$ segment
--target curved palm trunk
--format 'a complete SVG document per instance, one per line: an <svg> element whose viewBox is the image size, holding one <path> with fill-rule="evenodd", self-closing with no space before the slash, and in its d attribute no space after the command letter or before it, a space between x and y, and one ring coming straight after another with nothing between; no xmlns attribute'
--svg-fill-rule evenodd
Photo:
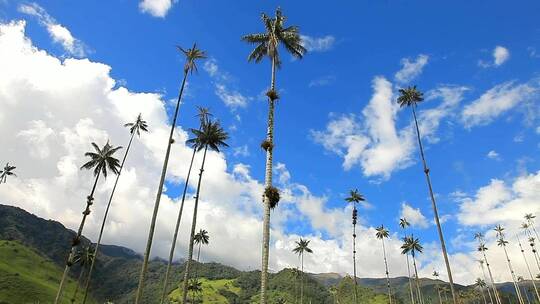
<svg viewBox="0 0 540 304"><path fill-rule="evenodd" d="M83 299L82 303L85 304L87 299L90 283L93 271L99 250L99 246L100 246L105 226L109 211L115 192L116 188L128 154L129 153L133 138L134 138L135 132L133 132L130 137L130 139L122 160L121 165L119 169L118 175L116 177L114 185L110 195L109 199L103 218L97 243L96 243L94 251L95 253L90 266L87 277Z"/></svg>
<svg viewBox="0 0 540 304"><path fill-rule="evenodd" d="M409 282L409 286L411 301L412 304L415 304L413 288L412 282L410 268L409 255L407 252L406 256L407 262L408 278Z"/></svg>
<svg viewBox="0 0 540 304"><path fill-rule="evenodd" d="M135 304L137 304L142 301L142 298L144 286L145 275L147 271L148 265L154 233L160 201L162 193L166 175L170 153L172 142L173 144L173 136L179 110L180 104L188 73L185 69L184 75L176 105L174 117L172 123L169 137L159 185L154 206L154 208L150 226L148 238L140 275L136 295Z"/></svg>
<svg viewBox="0 0 540 304"><path fill-rule="evenodd" d="M493 301L493 297L492 299L491 293L489 289L489 285L486 286L486 287L489 299L490 299L490 304L494 304ZM486 276L484 268L483 263L480 263L480 264L482 271L484 279L485 282L489 282Z"/></svg>
<svg viewBox="0 0 540 304"><path fill-rule="evenodd" d="M419 278L417 268L416 261L414 253L412 255L413 260L413 264L415 272L415 278L417 293L418 300L420 304L424 304L423 298L420 287Z"/></svg>
<svg viewBox="0 0 540 304"><path fill-rule="evenodd" d="M355 304L358 304L358 299L357 284L356 263L356 224L353 224L353 262L354 282L354 298ZM353 208L353 213L355 212L356 208L355 204Z"/></svg>
<svg viewBox="0 0 540 304"><path fill-rule="evenodd" d="M170 271L172 267L172 261L174 256L175 248L183 211L188 185L193 164L196 152L196 149L193 149L192 157L190 163L183 191L182 197L181 204L178 215L170 251L168 261L165 277L163 285L163 289L161 299L161 304L165 303L166 298L167 294L168 282L170 274Z"/></svg>
<svg viewBox="0 0 540 304"><path fill-rule="evenodd" d="M451 269L449 261L445 243L441 225L440 223L438 211L435 199L433 192L431 181L429 173L430 171L428 167L426 162L422 144L421 139L420 133L415 110L416 105L413 103L412 109L416 127L417 137L425 175L428 186L436 223L444 259L448 277L453 300L453 304L458 304L457 295L455 291Z"/></svg>
<svg viewBox="0 0 540 304"><path fill-rule="evenodd" d="M84 270L86 269L82 268L77 281L76 287L71 299L71 303L74 303L76 299L77 294L80 287L82 278L84 275Z"/></svg>
<svg viewBox="0 0 540 304"><path fill-rule="evenodd" d="M535 282L535 278L532 273L523 248L518 236L515 237L517 237L519 246L526 266L528 271L528 273L531 279L532 285L533 285L537 300L538 300L540 304L540 295ZM528 299L528 296L526 292L527 297Z"/></svg>
<svg viewBox="0 0 540 304"><path fill-rule="evenodd" d="M520 289L516 280L515 272L514 271L505 246L503 244L502 248L503 247L507 261L508 266L511 274L514 286L516 291L516 295L520 304L524 304L523 297L522 297Z"/></svg>
<svg viewBox="0 0 540 304"><path fill-rule="evenodd" d="M482 251L484 258L488 271L489 276L492 287L497 304L502 304L502 302L495 284L491 270L490 265L487 259L487 257L484 251Z"/></svg>
<svg viewBox="0 0 540 304"><path fill-rule="evenodd" d="M386 252L385 247L384 238L381 238L382 244L384 261L385 267L385 271L387 282L388 294L389 300L389 304L392 304L392 296L390 280L389 275L388 265L386 256Z"/></svg>
<svg viewBox="0 0 540 304"><path fill-rule="evenodd" d="M300 292L300 304L303 304L303 289L304 279L303 262L303 252L301 255L301 275Z"/></svg>
<svg viewBox="0 0 540 304"><path fill-rule="evenodd" d="M67 259L66 264L56 296L54 304L58 304L61 299L64 286L76 252L75 253L76 248L80 242L80 240L86 219L86 218L90 213L90 207L93 203L93 196L101 173L101 169L96 176L95 181L90 194L87 198L86 207L83 212L83 216L79 227L77 233L72 242L72 243L69 255Z"/></svg>
<svg viewBox="0 0 540 304"><path fill-rule="evenodd" d="M207 151L208 146L205 146L202 163L200 169L199 177L198 182L195 200L191 231L190 236L190 240L187 260L186 263L186 267L184 276L183 287L183 293L182 297L183 297L182 303L187 304L187 298L189 278L190 272L191 262L193 255L194 240L196 225L198 207L202 177L204 171L204 167Z"/></svg>
<svg viewBox="0 0 540 304"><path fill-rule="evenodd" d="M261 281L261 304L266 304L267 302L268 266L269 260L270 225L270 203L267 196L263 195L264 214L263 223L263 235L262 258ZM265 180L265 188L272 187L272 171L273 149L274 113L275 100L269 97L269 109L268 116L267 137L266 139L271 145L266 151ZM276 59L272 58L271 90L275 90Z"/></svg>

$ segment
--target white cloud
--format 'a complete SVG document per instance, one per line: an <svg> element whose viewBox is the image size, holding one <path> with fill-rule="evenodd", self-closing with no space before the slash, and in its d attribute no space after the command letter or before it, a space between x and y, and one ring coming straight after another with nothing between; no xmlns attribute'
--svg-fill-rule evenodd
<svg viewBox="0 0 540 304"><path fill-rule="evenodd" d="M47 13L45 9L40 6L36 3L30 3L28 4L23 4L19 5L18 10L22 13L36 17L41 25L45 27L54 42L61 44L65 51L72 55L79 57L83 57L85 54L85 48L82 42L74 37L66 27L60 24L51 16Z"/></svg>
<svg viewBox="0 0 540 304"><path fill-rule="evenodd" d="M249 150L247 145L243 145L238 147L233 148L233 155L237 157L239 156L246 157L250 155Z"/></svg>
<svg viewBox="0 0 540 304"><path fill-rule="evenodd" d="M323 76L310 81L308 85L308 87L316 87L327 86L335 82L336 81L336 77L333 75L326 75L328 76Z"/></svg>
<svg viewBox="0 0 540 304"><path fill-rule="evenodd" d="M510 57L510 53L508 49L502 46L496 46L493 50L492 52L493 62L488 62L481 60L478 61L478 65L481 67L485 68L494 67L498 67L507 61Z"/></svg>
<svg viewBox="0 0 540 304"><path fill-rule="evenodd" d="M492 150L488 152L486 156L491 159L496 160L500 160L500 156L496 151Z"/></svg>
<svg viewBox="0 0 540 304"><path fill-rule="evenodd" d="M173 5L176 1L177 0L142 0L139 4L139 8L143 13L147 13L155 17L159 17L164 18Z"/></svg>
<svg viewBox="0 0 540 304"><path fill-rule="evenodd" d="M216 59L215 58L211 58L204 62L203 68L208 74L212 78L215 80L214 85L215 89L214 92L224 103L228 107L232 110L239 108L244 108L248 105L248 101L253 98L244 95L238 91L230 89L227 85L231 82L231 78L228 73L221 70Z"/></svg>
<svg viewBox="0 0 540 304"><path fill-rule="evenodd" d="M403 202L401 206L400 217L401 218L405 218L414 227L425 228L429 227L429 223L426 217L424 216L419 208L415 208L411 206L405 202Z"/></svg>
<svg viewBox="0 0 540 304"><path fill-rule="evenodd" d="M468 128L479 125L486 125L502 114L519 105L530 102L533 97L537 96L540 83L536 78L526 83L517 84L513 81L506 82L495 86L484 93L477 99L465 106L461 114L461 119L466 128Z"/></svg>
<svg viewBox="0 0 540 304"><path fill-rule="evenodd" d="M316 37L305 35L301 35L302 43L302 45L306 48L308 52L324 52L328 51L332 49L335 43L335 37L331 35L327 35L322 37Z"/></svg>
<svg viewBox="0 0 540 304"><path fill-rule="evenodd" d="M401 61L402 69L398 71L395 75L395 79L398 83L405 84L410 82L422 73L424 67L428 62L429 56L420 53L417 57L413 62L410 58L403 58Z"/></svg>

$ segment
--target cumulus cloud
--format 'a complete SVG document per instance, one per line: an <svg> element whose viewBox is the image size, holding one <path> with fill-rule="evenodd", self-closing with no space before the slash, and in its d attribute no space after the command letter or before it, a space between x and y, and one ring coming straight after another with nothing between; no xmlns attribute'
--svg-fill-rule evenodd
<svg viewBox="0 0 540 304"><path fill-rule="evenodd" d="M502 46L497 46L493 49L492 53L493 61L491 62L486 62L482 60L478 61L479 66L486 68L491 67L496 67L500 66L507 61L510 57L510 51L506 48Z"/></svg>
<svg viewBox="0 0 540 304"><path fill-rule="evenodd" d="M214 81L214 91L216 95L223 101L226 106L232 110L239 108L244 108L248 105L248 101L253 98L244 95L238 91L229 88L229 84L231 81L231 76L220 68L216 59L211 57L210 59L206 60L203 66L203 68Z"/></svg>
<svg viewBox="0 0 540 304"><path fill-rule="evenodd" d="M335 37L331 35L327 35L322 37L316 37L305 35L301 35L302 45L306 48L308 52L324 52L328 51L332 49L335 43Z"/></svg>
<svg viewBox="0 0 540 304"><path fill-rule="evenodd" d="M426 228L430 225L426 217L424 216L419 208L415 208L411 206L408 203L404 202L401 204L400 218L405 218L413 227Z"/></svg>
<svg viewBox="0 0 540 304"><path fill-rule="evenodd" d="M500 160L500 155L494 150L492 150L488 152L486 156L490 159L496 160Z"/></svg>
<svg viewBox="0 0 540 304"><path fill-rule="evenodd" d="M397 82L402 84L406 84L410 82L421 74L425 65L428 63L429 56L423 54L419 54L415 60L411 60L410 58L403 58L401 61L402 68L396 73L394 77Z"/></svg>
<svg viewBox="0 0 540 304"><path fill-rule="evenodd" d="M173 4L176 3L176 0L142 0L139 4L139 8L143 13L147 13L155 17L164 18L172 7Z"/></svg>
<svg viewBox="0 0 540 304"><path fill-rule="evenodd" d="M20 4L18 10L22 13L36 17L41 25L44 26L55 43L61 44L65 51L72 55L79 57L83 57L85 54L85 46L80 40L76 39L66 27L60 24L51 16L47 12L47 11L36 3Z"/></svg>

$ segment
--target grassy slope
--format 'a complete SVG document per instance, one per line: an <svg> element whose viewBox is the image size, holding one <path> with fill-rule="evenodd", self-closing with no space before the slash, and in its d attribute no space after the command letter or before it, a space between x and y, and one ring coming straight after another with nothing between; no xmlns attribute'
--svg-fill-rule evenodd
<svg viewBox="0 0 540 304"><path fill-rule="evenodd" d="M200 280L202 284L203 291L202 296L203 303L229 303L226 297L222 295L224 291L233 293L238 295L240 291L240 288L236 287L233 280L227 279L214 280L210 280L202 278ZM182 292L180 288L176 288L169 296L172 303L181 302L182 296ZM190 296L192 294L187 294Z"/></svg>
<svg viewBox="0 0 540 304"><path fill-rule="evenodd" d="M15 241L10 241L0 240L0 303L17 303L17 304L42 302L48 303L53 301L55 296L62 270L48 259L41 256L32 250ZM63 303L70 303L69 299L73 293L75 288L75 282L70 279L67 285ZM92 299L89 303L95 303Z"/></svg>

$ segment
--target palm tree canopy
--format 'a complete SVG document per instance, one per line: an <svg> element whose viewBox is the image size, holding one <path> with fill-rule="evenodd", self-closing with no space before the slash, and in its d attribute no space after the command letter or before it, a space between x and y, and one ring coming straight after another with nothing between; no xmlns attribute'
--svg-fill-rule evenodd
<svg viewBox="0 0 540 304"><path fill-rule="evenodd" d="M409 226L410 226L410 224L407 220L406 218L400 218L400 220L399 224L402 229L404 229Z"/></svg>
<svg viewBox="0 0 540 304"><path fill-rule="evenodd" d="M496 230L497 236L499 236L501 239L504 236L503 231L506 229L504 228L499 224L500 225L497 225L494 229L495 232Z"/></svg>
<svg viewBox="0 0 540 304"><path fill-rule="evenodd" d="M86 152L84 156L90 157L90 160L81 167L81 171L83 169L91 170L90 169L94 168L94 176L98 175L100 170L106 179L107 176L107 171L110 170L115 174L119 173L120 164L118 159L113 156L115 152L122 148L122 146L114 147L107 142L101 150L93 141L91 144L96 152Z"/></svg>
<svg viewBox="0 0 540 304"><path fill-rule="evenodd" d="M388 238L389 236L389 231L382 225L376 228L376 237L379 239Z"/></svg>
<svg viewBox="0 0 540 304"><path fill-rule="evenodd" d="M198 243L205 245L209 244L209 236L207 231L202 229L200 229L200 230L194 237L194 241L196 244L200 244Z"/></svg>
<svg viewBox="0 0 540 304"><path fill-rule="evenodd" d="M528 221L532 221L536 216L531 213L529 213L525 215L524 218Z"/></svg>
<svg viewBox="0 0 540 304"><path fill-rule="evenodd" d="M6 164L3 169L4 170L0 170L0 182L1 184L2 180L6 181L7 176L16 176L16 174L12 171L17 168L14 166L9 165L9 163L6 163Z"/></svg>
<svg viewBox="0 0 540 304"><path fill-rule="evenodd" d="M498 246L506 246L508 243L509 242L501 238L497 241Z"/></svg>
<svg viewBox="0 0 540 304"><path fill-rule="evenodd" d="M418 238L414 238L414 236L407 236L403 238L403 244L401 247L402 250L402 254L406 254L410 252L413 256L414 256L416 252L421 253L422 253L423 249L423 247L420 243L419 239Z"/></svg>
<svg viewBox="0 0 540 304"><path fill-rule="evenodd" d="M432 275L435 277L439 277L439 273L436 271L434 271Z"/></svg>
<svg viewBox="0 0 540 304"><path fill-rule="evenodd" d="M200 121L200 125L202 126L208 123L211 116L213 116L210 112L209 108L198 106L197 107L198 112L196 116L197 117L198 117Z"/></svg>
<svg viewBox="0 0 540 304"><path fill-rule="evenodd" d="M140 135L140 131L148 132L148 126L146 121L142 119L142 115L140 112L134 122L127 123L123 126L131 128L130 129L130 133L132 134L136 133L139 137Z"/></svg>
<svg viewBox="0 0 540 304"><path fill-rule="evenodd" d="M93 247L92 246L88 246L84 248L84 250L77 252L77 255L75 256L74 263L79 263L81 267L89 267L91 264L95 256L95 251Z"/></svg>
<svg viewBox="0 0 540 304"><path fill-rule="evenodd" d="M299 255L301 255L305 252L310 253L314 252L309 247L310 240L300 238L299 241L296 241L296 246L293 250L293 252Z"/></svg>
<svg viewBox="0 0 540 304"><path fill-rule="evenodd" d="M196 60L203 59L207 58L205 51L203 51L197 48L196 43L194 43L193 47L189 49L185 49L179 46L177 46L178 50L182 52L185 56L186 57L186 61L184 67L184 73L189 73L187 72L193 73L193 71L197 71Z"/></svg>
<svg viewBox="0 0 540 304"><path fill-rule="evenodd" d="M399 89L399 93L400 95L397 100L401 107L416 105L416 103L420 102L424 100L422 91L417 90L416 86L410 86L406 88Z"/></svg>
<svg viewBox="0 0 540 304"><path fill-rule="evenodd" d="M483 233L479 232L477 232L476 234L475 232L474 238L479 241L482 241L484 237Z"/></svg>
<svg viewBox="0 0 540 304"><path fill-rule="evenodd" d="M365 201L365 199L362 194L359 193L357 189L353 189L355 190L350 190L349 195L350 196L344 199L348 202L354 203L358 203L362 201Z"/></svg>
<svg viewBox="0 0 540 304"><path fill-rule="evenodd" d="M529 224L527 223L522 223L520 227L520 228L525 230L529 228Z"/></svg>
<svg viewBox="0 0 540 304"><path fill-rule="evenodd" d="M191 129L192 133L195 137L186 141L187 144L192 146L195 149L199 151L204 148L207 147L215 151L219 152L221 147L228 147L227 143L225 142L229 136L223 129L218 121L214 122L210 121L208 123L204 124L201 130Z"/></svg>
<svg viewBox="0 0 540 304"><path fill-rule="evenodd" d="M482 245L481 243L478 247L478 251L483 252L488 250L489 249L485 246L486 245L482 243Z"/></svg>
<svg viewBox="0 0 540 304"><path fill-rule="evenodd" d="M241 39L244 41L256 45L248 57L248 61L260 62L266 55L271 59L275 60L277 66L280 66L279 52L278 50L281 43L289 53L296 58L301 59L307 51L302 42L302 39L299 33L299 28L296 26L291 26L285 27L284 24L286 18L282 13L281 9L277 7L275 17L270 17L263 13L261 19L265 27L265 32L245 35Z"/></svg>

